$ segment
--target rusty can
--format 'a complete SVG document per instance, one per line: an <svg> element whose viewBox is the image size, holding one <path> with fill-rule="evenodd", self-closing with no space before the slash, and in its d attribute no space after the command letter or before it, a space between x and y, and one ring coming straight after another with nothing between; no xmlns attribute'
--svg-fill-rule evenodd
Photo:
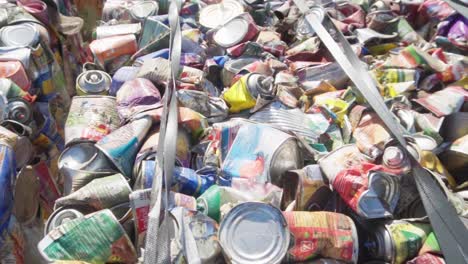
<svg viewBox="0 0 468 264"><path fill-rule="evenodd" d="M131 55L135 53L138 48L136 38L132 33L127 35L115 36L102 39L96 40L90 43L89 47L91 51L94 56L97 63L104 67L107 63L122 56L127 55Z"/></svg>
<svg viewBox="0 0 468 264"><path fill-rule="evenodd" d="M352 263L357 263L359 246L356 226L351 218L342 214L330 212L315 212L294 211L290 212L282 212L287 222L289 230L291 233L292 242L288 250L287 260L292 261L305 261L320 255L324 257L340 260Z"/></svg>
<svg viewBox="0 0 468 264"><path fill-rule="evenodd" d="M65 125L65 145L68 145L74 142L87 141L97 141L106 135L110 133L119 127L121 122L116 108L116 101L115 97L94 95L96 96L75 96L72 101L67 119Z"/></svg>
<svg viewBox="0 0 468 264"><path fill-rule="evenodd" d="M219 241L226 259L228 263L255 263L276 264L281 263L287 252L291 237L287 227L287 222L280 210L273 206L264 203L252 202L246 202L238 205L231 209L220 224L219 233Z"/></svg>
<svg viewBox="0 0 468 264"><path fill-rule="evenodd" d="M77 77L76 82L76 91L78 96L87 95L107 95L109 91L111 85L112 79L109 74L103 71L95 70L90 70L84 72Z"/></svg>
<svg viewBox="0 0 468 264"><path fill-rule="evenodd" d="M7 78L11 79L14 83L18 85L22 90L28 92L31 86L31 82L24 68L22 63L19 61L0 61L0 77Z"/></svg>

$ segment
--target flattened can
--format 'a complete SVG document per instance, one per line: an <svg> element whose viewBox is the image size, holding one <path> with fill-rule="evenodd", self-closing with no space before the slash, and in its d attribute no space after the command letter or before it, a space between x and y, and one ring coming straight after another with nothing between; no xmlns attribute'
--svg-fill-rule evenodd
<svg viewBox="0 0 468 264"><path fill-rule="evenodd" d="M103 71L95 70L90 70L84 72L77 77L76 82L76 91L77 95L108 95L109 91L111 85L112 79L109 74Z"/></svg>
<svg viewBox="0 0 468 264"><path fill-rule="evenodd" d="M276 264L281 262L285 256L287 252L291 237L287 227L287 223L285 218L279 209L269 204L254 202L246 202L238 205L231 209L222 222L219 229L219 241L226 259L228 263L239 263Z"/></svg>
<svg viewBox="0 0 468 264"><path fill-rule="evenodd" d="M72 101L70 108L69 114L66 121L65 128L65 144L68 145L73 142L88 141L97 141L106 135L115 130L119 127L121 121L117 111L117 106L115 97L105 96L75 96Z"/></svg>
<svg viewBox="0 0 468 264"><path fill-rule="evenodd" d="M21 62L19 61L1 61L0 64L0 77L4 78L8 78L10 79L16 84L24 91L28 91L31 86L31 82Z"/></svg>
<svg viewBox="0 0 468 264"><path fill-rule="evenodd" d="M392 263L393 264L401 264L417 256L419 251L427 237L432 230L430 223L418 222L412 222L404 220L395 220L384 225L379 226L376 230L374 234L370 236L365 244L368 248L373 258Z"/></svg>
<svg viewBox="0 0 468 264"><path fill-rule="evenodd" d="M355 225L352 219L343 214L328 212L315 212L292 211L288 212L282 212L287 222L293 240L288 251L287 259L291 261L303 261L308 260L320 255L321 256L353 263L357 263L359 246L357 232Z"/></svg>

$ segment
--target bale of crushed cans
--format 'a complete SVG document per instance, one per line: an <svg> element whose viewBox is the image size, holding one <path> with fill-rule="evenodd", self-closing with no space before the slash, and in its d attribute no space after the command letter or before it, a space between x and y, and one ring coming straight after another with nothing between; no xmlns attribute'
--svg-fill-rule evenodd
<svg viewBox="0 0 468 264"><path fill-rule="evenodd" d="M0 263L145 263L145 253L169 251L170 263L387 263L438 264L449 263L439 242L437 229L432 225L415 179L414 159L429 173L465 225L459 231L466 237L468 222L468 22L465 0L455 1L465 9L455 9L452 1L432 0L305 0L204 0L178 1L181 40L180 71L170 72L174 46L169 5L176 1L120 0L45 0L0 1ZM407 146L404 150L368 101L368 97L354 89L356 85L305 17L312 13L319 22L329 20L335 25L327 32L335 38L337 27L371 76L380 96L394 116L394 122L403 129ZM174 173L160 186L169 193L162 203L170 206L157 213L156 218L168 219L169 248L159 244L150 249L147 239L156 236L149 228L155 201L154 187L161 179L158 163L162 143L170 136L176 137ZM178 129L168 136L164 126L167 103L174 95L177 100ZM303 13L300 1L313 11ZM467 248L455 241L449 247Z"/></svg>

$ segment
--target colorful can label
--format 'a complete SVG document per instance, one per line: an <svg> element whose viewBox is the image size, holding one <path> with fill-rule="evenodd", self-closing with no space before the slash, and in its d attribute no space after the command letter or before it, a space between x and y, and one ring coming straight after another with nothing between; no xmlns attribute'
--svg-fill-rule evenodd
<svg viewBox="0 0 468 264"><path fill-rule="evenodd" d="M116 107L116 100L114 97L106 96L75 96L73 99L65 126L65 144L69 144L74 141L79 141L86 140L97 141L117 129L120 125L120 119Z"/></svg>
<svg viewBox="0 0 468 264"><path fill-rule="evenodd" d="M288 260L295 261L303 261L311 259L320 255L324 257L355 263L357 262L359 245L356 228L352 219L345 215L331 212L313 212L293 211L291 212L283 212L292 235L293 244L288 251Z"/></svg>
<svg viewBox="0 0 468 264"><path fill-rule="evenodd" d="M103 210L83 217L68 221L52 231L38 243L38 248L42 256L48 261L76 259L92 263L136 263L137 257L133 244L118 221L110 210Z"/></svg>
<svg viewBox="0 0 468 264"><path fill-rule="evenodd" d="M389 232L393 242L394 252L394 259L393 263L399 264L404 262L412 258L416 257L428 235L431 231L431 225L427 223L412 222L404 221L397 221L399 220L393 222L387 226L388 233Z"/></svg>

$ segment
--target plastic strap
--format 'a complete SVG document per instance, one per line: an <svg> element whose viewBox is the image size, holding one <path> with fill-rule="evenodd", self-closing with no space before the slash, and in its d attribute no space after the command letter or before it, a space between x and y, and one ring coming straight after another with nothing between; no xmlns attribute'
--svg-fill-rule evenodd
<svg viewBox="0 0 468 264"><path fill-rule="evenodd" d="M160 124L160 132L158 144L156 172L152 187L151 198L152 209L149 214L149 218L144 257L144 264L156 264L170 263L170 244L171 238L170 229L171 222L168 211L171 207L169 196L170 191L168 186L171 186L175 160L177 139L178 123L178 111L176 93L176 80L179 72L181 52L181 34L179 16L179 11L181 7L180 1L171 1L169 8L170 44L171 78L168 83L168 87L164 96L164 106ZM159 225L160 219L161 208L165 209L161 225ZM164 178L166 188L163 191L162 179Z"/></svg>
<svg viewBox="0 0 468 264"><path fill-rule="evenodd" d="M333 23L324 10L320 7L312 7L318 11L324 12L324 21L320 21L314 13L310 11L306 4L303 0L293 0L301 12L305 14L305 19L355 85L357 89L365 98L384 123L390 132L398 141L405 151L406 149L406 143L404 139L403 131L393 115L388 109L379 93L374 81L367 70L362 67L362 63L357 56L352 50L350 45L341 32ZM448 201L441 189L429 173L413 158L411 154L407 153L412 161L413 167L413 173L418 190L431 223L447 263L465 263L468 258L468 232L458 216L454 207ZM336 37L340 45L338 45L329 33L329 31ZM326 25L329 30L325 28L322 23Z"/></svg>

